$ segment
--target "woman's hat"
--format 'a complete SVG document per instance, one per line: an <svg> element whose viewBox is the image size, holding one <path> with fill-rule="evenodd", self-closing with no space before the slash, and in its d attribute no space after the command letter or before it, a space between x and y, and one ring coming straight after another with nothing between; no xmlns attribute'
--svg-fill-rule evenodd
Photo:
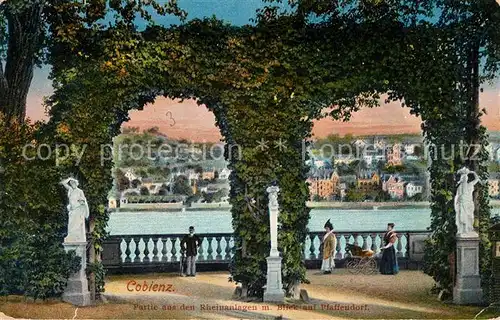
<svg viewBox="0 0 500 320"><path fill-rule="evenodd" d="M328 228L327 227L331 230L333 230L333 226L330 221L330 219L327 219L329 220L325 223L324 228Z"/></svg>

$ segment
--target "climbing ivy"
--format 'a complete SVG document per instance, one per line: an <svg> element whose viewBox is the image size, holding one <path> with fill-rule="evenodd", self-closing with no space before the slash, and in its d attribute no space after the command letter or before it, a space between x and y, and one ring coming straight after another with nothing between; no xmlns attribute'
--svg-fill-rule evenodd
<svg viewBox="0 0 500 320"><path fill-rule="evenodd" d="M61 177L55 165L55 158L50 155L46 137L40 136L40 123L22 122L10 121L7 125L2 114L0 120L0 285L0 295L21 294L38 300L61 295L66 285L68 277L79 269L79 259L74 252L66 253L62 245L67 217L64 206L65 192L58 184Z"/></svg>
<svg viewBox="0 0 500 320"><path fill-rule="evenodd" d="M254 26L233 27L215 19L193 20L180 26L167 28L152 26L139 33L128 20L104 31L94 30L81 38L89 40L71 44L70 51L78 54L69 57L66 50L54 50L51 57L56 90L49 102L51 119L45 130L53 133L57 142L71 144L80 151L86 145L84 156L79 164L74 157L66 160L63 171L76 174L81 181L91 207L91 219L94 225L92 240L99 253L108 216L105 206L107 193L112 184L112 157L101 158L101 145L111 144L130 109L139 109L159 96L184 99L196 99L214 113L217 123L226 143L225 155L232 170L230 199L235 239L235 252L231 270L231 280L241 283L249 296L262 296L269 245L269 234L266 187L274 180L280 185L279 249L283 256L283 280L288 294L296 293L297 284L306 281L303 255L309 212L305 204L308 194L303 143L310 138L313 120L322 117L325 110L333 118L347 121L360 107L376 107L381 94L388 93L387 100L400 101L423 120L422 127L427 142L438 146L429 153L435 157L430 168L432 187L432 235L427 252L427 270L443 289L452 284L447 257L454 251L453 235L455 231L452 198L454 190L453 174L464 160L449 156L453 145L467 137L484 144L484 130L464 132L458 124L471 119L461 111L468 100L463 94L465 69L455 26L439 25L419 17L432 13L433 2L424 1L419 5L410 5L408 1L317 2L291 2L291 9L282 11L271 5L259 10ZM488 268L485 218L488 214L484 189L478 199L482 208L479 213L483 272ZM485 176L481 160L475 170ZM281 140L283 144L281 149L274 143ZM266 149L259 141L269 142Z"/></svg>

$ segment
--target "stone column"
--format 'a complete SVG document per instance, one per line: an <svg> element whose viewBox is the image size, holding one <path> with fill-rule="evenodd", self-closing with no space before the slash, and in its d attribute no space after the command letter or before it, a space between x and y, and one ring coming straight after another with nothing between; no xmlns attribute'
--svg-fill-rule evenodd
<svg viewBox="0 0 500 320"><path fill-rule="evenodd" d="M271 186L266 190L269 194L269 206L270 226L271 248L269 256L266 258L267 262L267 281L264 296L264 302L284 302L284 294L282 286L281 261L282 259L279 255L277 240L279 206L277 200L279 189L277 186Z"/></svg>
<svg viewBox="0 0 500 320"><path fill-rule="evenodd" d="M81 257L81 263L79 271L73 274L69 277L67 285L62 296L62 300L77 306L86 306L91 305L90 293L88 289L88 283L85 270L87 262L86 261L86 242L64 242L63 245L66 252L73 250L75 250L77 256Z"/></svg>
<svg viewBox="0 0 500 320"><path fill-rule="evenodd" d="M468 304L481 304L483 301L483 295L481 285L481 280L479 272L479 236L475 235L470 235L466 237L458 235L457 238L457 245L456 258L457 270L456 281L453 292L453 299L454 303L463 305Z"/></svg>

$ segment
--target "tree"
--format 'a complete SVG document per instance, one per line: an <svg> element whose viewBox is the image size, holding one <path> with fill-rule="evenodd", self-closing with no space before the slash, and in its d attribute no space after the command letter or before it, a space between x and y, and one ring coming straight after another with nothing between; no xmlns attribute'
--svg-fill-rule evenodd
<svg viewBox="0 0 500 320"><path fill-rule="evenodd" d="M344 200L351 202L360 202L364 200L365 200L366 196L364 193L355 188L350 188L346 193L346 199Z"/></svg>
<svg viewBox="0 0 500 320"><path fill-rule="evenodd" d="M150 128L149 128L145 130L144 129L144 133L150 134L152 135L156 135L160 132L159 127L155 126Z"/></svg>
<svg viewBox="0 0 500 320"><path fill-rule="evenodd" d="M375 195L374 200L378 202L382 202L389 201L392 199L387 191L379 190Z"/></svg>
<svg viewBox="0 0 500 320"><path fill-rule="evenodd" d="M199 193L195 194L194 194L190 196L186 199L186 203L189 207L193 202L196 202L203 196Z"/></svg>
<svg viewBox="0 0 500 320"><path fill-rule="evenodd" d="M384 171L386 166L385 161L378 160L376 166L377 171L380 172Z"/></svg>
<svg viewBox="0 0 500 320"><path fill-rule="evenodd" d="M139 187L142 183L139 179L135 179L131 181L131 185L133 189L134 188L135 189Z"/></svg>
<svg viewBox="0 0 500 320"><path fill-rule="evenodd" d="M131 134L138 133L140 128L138 127L127 126L123 128L122 131L123 134ZM129 141L125 144L130 144L131 143L130 139L128 139ZM125 141L123 142L125 143Z"/></svg>
<svg viewBox="0 0 500 320"><path fill-rule="evenodd" d="M220 189L213 193L212 201L215 202L221 202L222 196L223 198L226 194L227 196L227 191L224 190L226 189Z"/></svg>
<svg viewBox="0 0 500 320"><path fill-rule="evenodd" d="M359 173L361 160L354 160L348 164L349 170L349 172L354 173Z"/></svg>
<svg viewBox="0 0 500 320"><path fill-rule="evenodd" d="M142 168L137 171L137 172L139 176L143 178L147 178L149 177L148 170L144 168Z"/></svg>
<svg viewBox="0 0 500 320"><path fill-rule="evenodd" d="M130 186L130 182L121 169L117 168L115 171L115 177L118 188L118 191L123 191L129 188Z"/></svg>
<svg viewBox="0 0 500 320"><path fill-rule="evenodd" d="M151 8L139 1L132 4L124 4L118 1L111 1L108 6L106 1L94 0L88 0L80 2L52 1L7 0L0 3L0 110L6 117L7 122L13 120L24 121L26 112L26 100L33 76L34 68L41 63L48 61L54 63L52 54L59 50L66 51L69 55L76 54L82 55L82 50L89 38L95 35L95 30L105 28L99 21L117 14L116 23L133 24L133 17L138 13L151 20L150 15L147 11ZM173 0L162 7L152 0L151 5L159 14L172 13L184 17L186 13L179 9Z"/></svg>
<svg viewBox="0 0 500 320"><path fill-rule="evenodd" d="M313 201L318 202L322 201L323 199L324 198L320 196L316 194L316 195L313 196Z"/></svg>
<svg viewBox="0 0 500 320"><path fill-rule="evenodd" d="M407 169L402 165L393 165L389 164L385 166L384 171L389 174L392 174L404 172Z"/></svg>
<svg viewBox="0 0 500 320"><path fill-rule="evenodd" d="M140 189L140 194L143 195L149 195L150 193L148 188L144 186L143 185Z"/></svg>
<svg viewBox="0 0 500 320"><path fill-rule="evenodd" d="M422 146L418 145L417 144L414 148L414 155L418 157L422 157L423 155L423 150Z"/></svg>
<svg viewBox="0 0 500 320"><path fill-rule="evenodd" d="M193 194L192 189L189 183L189 182L188 178L183 175L182 175L175 177L173 188L173 193L175 194L186 195L188 196Z"/></svg>
<svg viewBox="0 0 500 320"><path fill-rule="evenodd" d="M196 165L194 169L195 171L195 173L197 173L201 175L202 173L203 175L203 169L201 165Z"/></svg>
<svg viewBox="0 0 500 320"><path fill-rule="evenodd" d="M168 179L168 177L169 177L171 173L171 169L167 166L166 166L162 168L162 177L166 179Z"/></svg>

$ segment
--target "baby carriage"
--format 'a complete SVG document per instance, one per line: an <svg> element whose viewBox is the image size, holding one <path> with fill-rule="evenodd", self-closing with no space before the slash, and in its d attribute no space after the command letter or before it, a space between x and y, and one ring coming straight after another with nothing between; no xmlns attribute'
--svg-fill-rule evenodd
<svg viewBox="0 0 500 320"><path fill-rule="evenodd" d="M366 274L372 274L378 272L377 263L374 257L374 252L371 250L364 250L360 247L356 245L352 244L346 244L346 267L349 272L353 274L363 273Z"/></svg>

